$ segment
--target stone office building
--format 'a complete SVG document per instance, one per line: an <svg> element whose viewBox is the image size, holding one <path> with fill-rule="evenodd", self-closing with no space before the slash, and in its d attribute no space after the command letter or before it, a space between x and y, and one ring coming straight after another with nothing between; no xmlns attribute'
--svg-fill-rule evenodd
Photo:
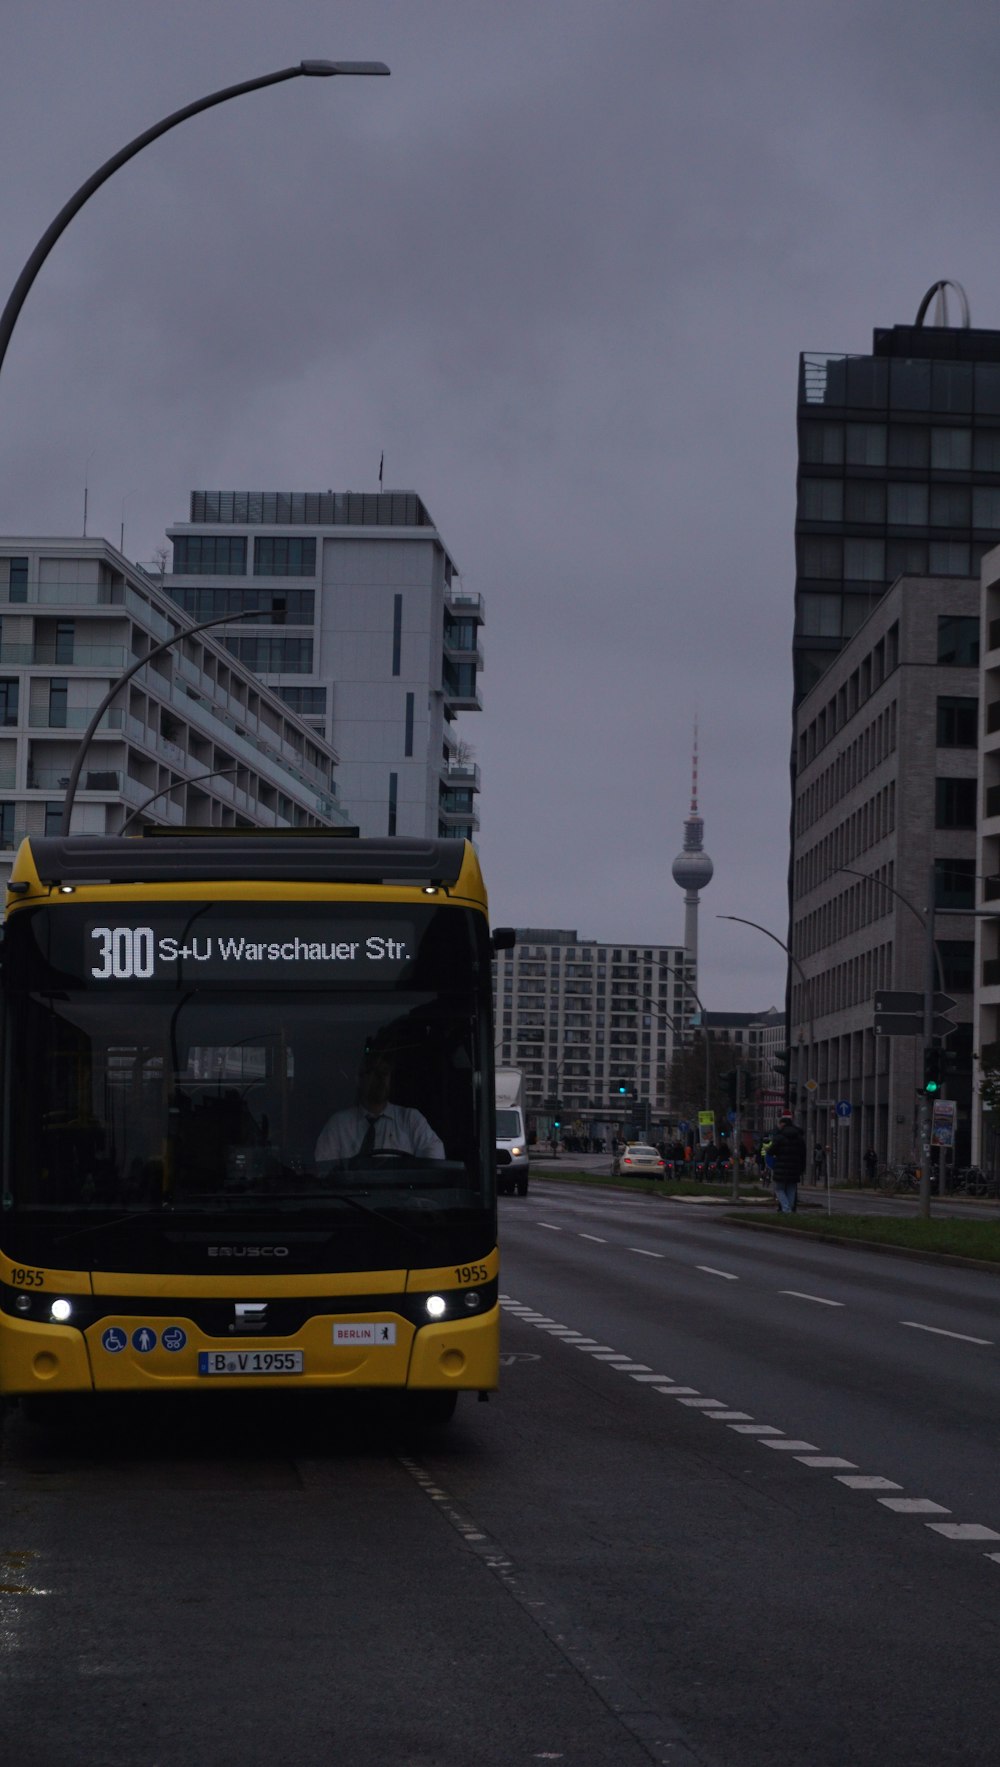
<svg viewBox="0 0 1000 1767"><path fill-rule="evenodd" d="M924 992L927 957L926 906L933 901L939 988L956 999L956 1026L945 1045L958 1069L946 1081L946 1092L959 1101L956 1160L969 1159L976 877L980 584L965 577L902 577L886 592L799 703L795 718L794 856L791 892L791 948L794 958L791 1015L792 1055L819 1084L807 1105L809 1133L832 1146L835 1174L858 1173L865 1148L872 1144L888 1163L916 1157L923 1047L919 1036L876 1037L873 1000L877 989ZM852 1106L846 1129L831 1115L838 1101Z"/></svg>

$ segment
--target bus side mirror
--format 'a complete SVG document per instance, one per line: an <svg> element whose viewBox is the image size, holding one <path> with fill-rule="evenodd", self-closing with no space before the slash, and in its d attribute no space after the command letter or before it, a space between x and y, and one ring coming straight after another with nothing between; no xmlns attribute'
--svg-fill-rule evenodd
<svg viewBox="0 0 1000 1767"><path fill-rule="evenodd" d="M516 944L516 930L512 927L498 927L493 930L491 943L494 951L513 949Z"/></svg>

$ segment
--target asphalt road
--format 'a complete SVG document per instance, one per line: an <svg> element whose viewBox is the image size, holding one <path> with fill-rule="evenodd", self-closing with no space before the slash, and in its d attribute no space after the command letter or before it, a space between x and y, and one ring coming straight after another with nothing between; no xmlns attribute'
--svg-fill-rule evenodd
<svg viewBox="0 0 1000 1767"><path fill-rule="evenodd" d="M486 1767L554 1760L572 1767L637 1767L650 1761L709 1767L946 1767L992 1761L1000 1713L996 1671L1000 1591L1000 1276L739 1230L706 1209L534 1179L530 1197L502 1200L504 1388L488 1406L465 1401L446 1436L413 1441L388 1436L355 1410L279 1397L108 1411L61 1438L9 1418L0 1463L0 1709L11 1760L23 1767L277 1767Z"/></svg>

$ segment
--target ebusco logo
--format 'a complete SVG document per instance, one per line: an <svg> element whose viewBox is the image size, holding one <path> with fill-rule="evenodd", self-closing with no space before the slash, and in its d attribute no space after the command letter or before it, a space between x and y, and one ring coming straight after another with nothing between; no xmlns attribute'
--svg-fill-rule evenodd
<svg viewBox="0 0 1000 1767"><path fill-rule="evenodd" d="M287 1258L289 1254L289 1247L279 1245L231 1245L209 1245L207 1249L209 1258Z"/></svg>

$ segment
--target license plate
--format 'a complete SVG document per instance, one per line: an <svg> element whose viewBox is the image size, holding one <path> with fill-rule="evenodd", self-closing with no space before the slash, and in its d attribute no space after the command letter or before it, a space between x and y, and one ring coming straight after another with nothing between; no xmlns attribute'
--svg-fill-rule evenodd
<svg viewBox="0 0 1000 1767"><path fill-rule="evenodd" d="M241 1376L299 1374L303 1373L303 1351L248 1350L244 1351L227 1350L223 1351L200 1351L198 1355L198 1375Z"/></svg>

